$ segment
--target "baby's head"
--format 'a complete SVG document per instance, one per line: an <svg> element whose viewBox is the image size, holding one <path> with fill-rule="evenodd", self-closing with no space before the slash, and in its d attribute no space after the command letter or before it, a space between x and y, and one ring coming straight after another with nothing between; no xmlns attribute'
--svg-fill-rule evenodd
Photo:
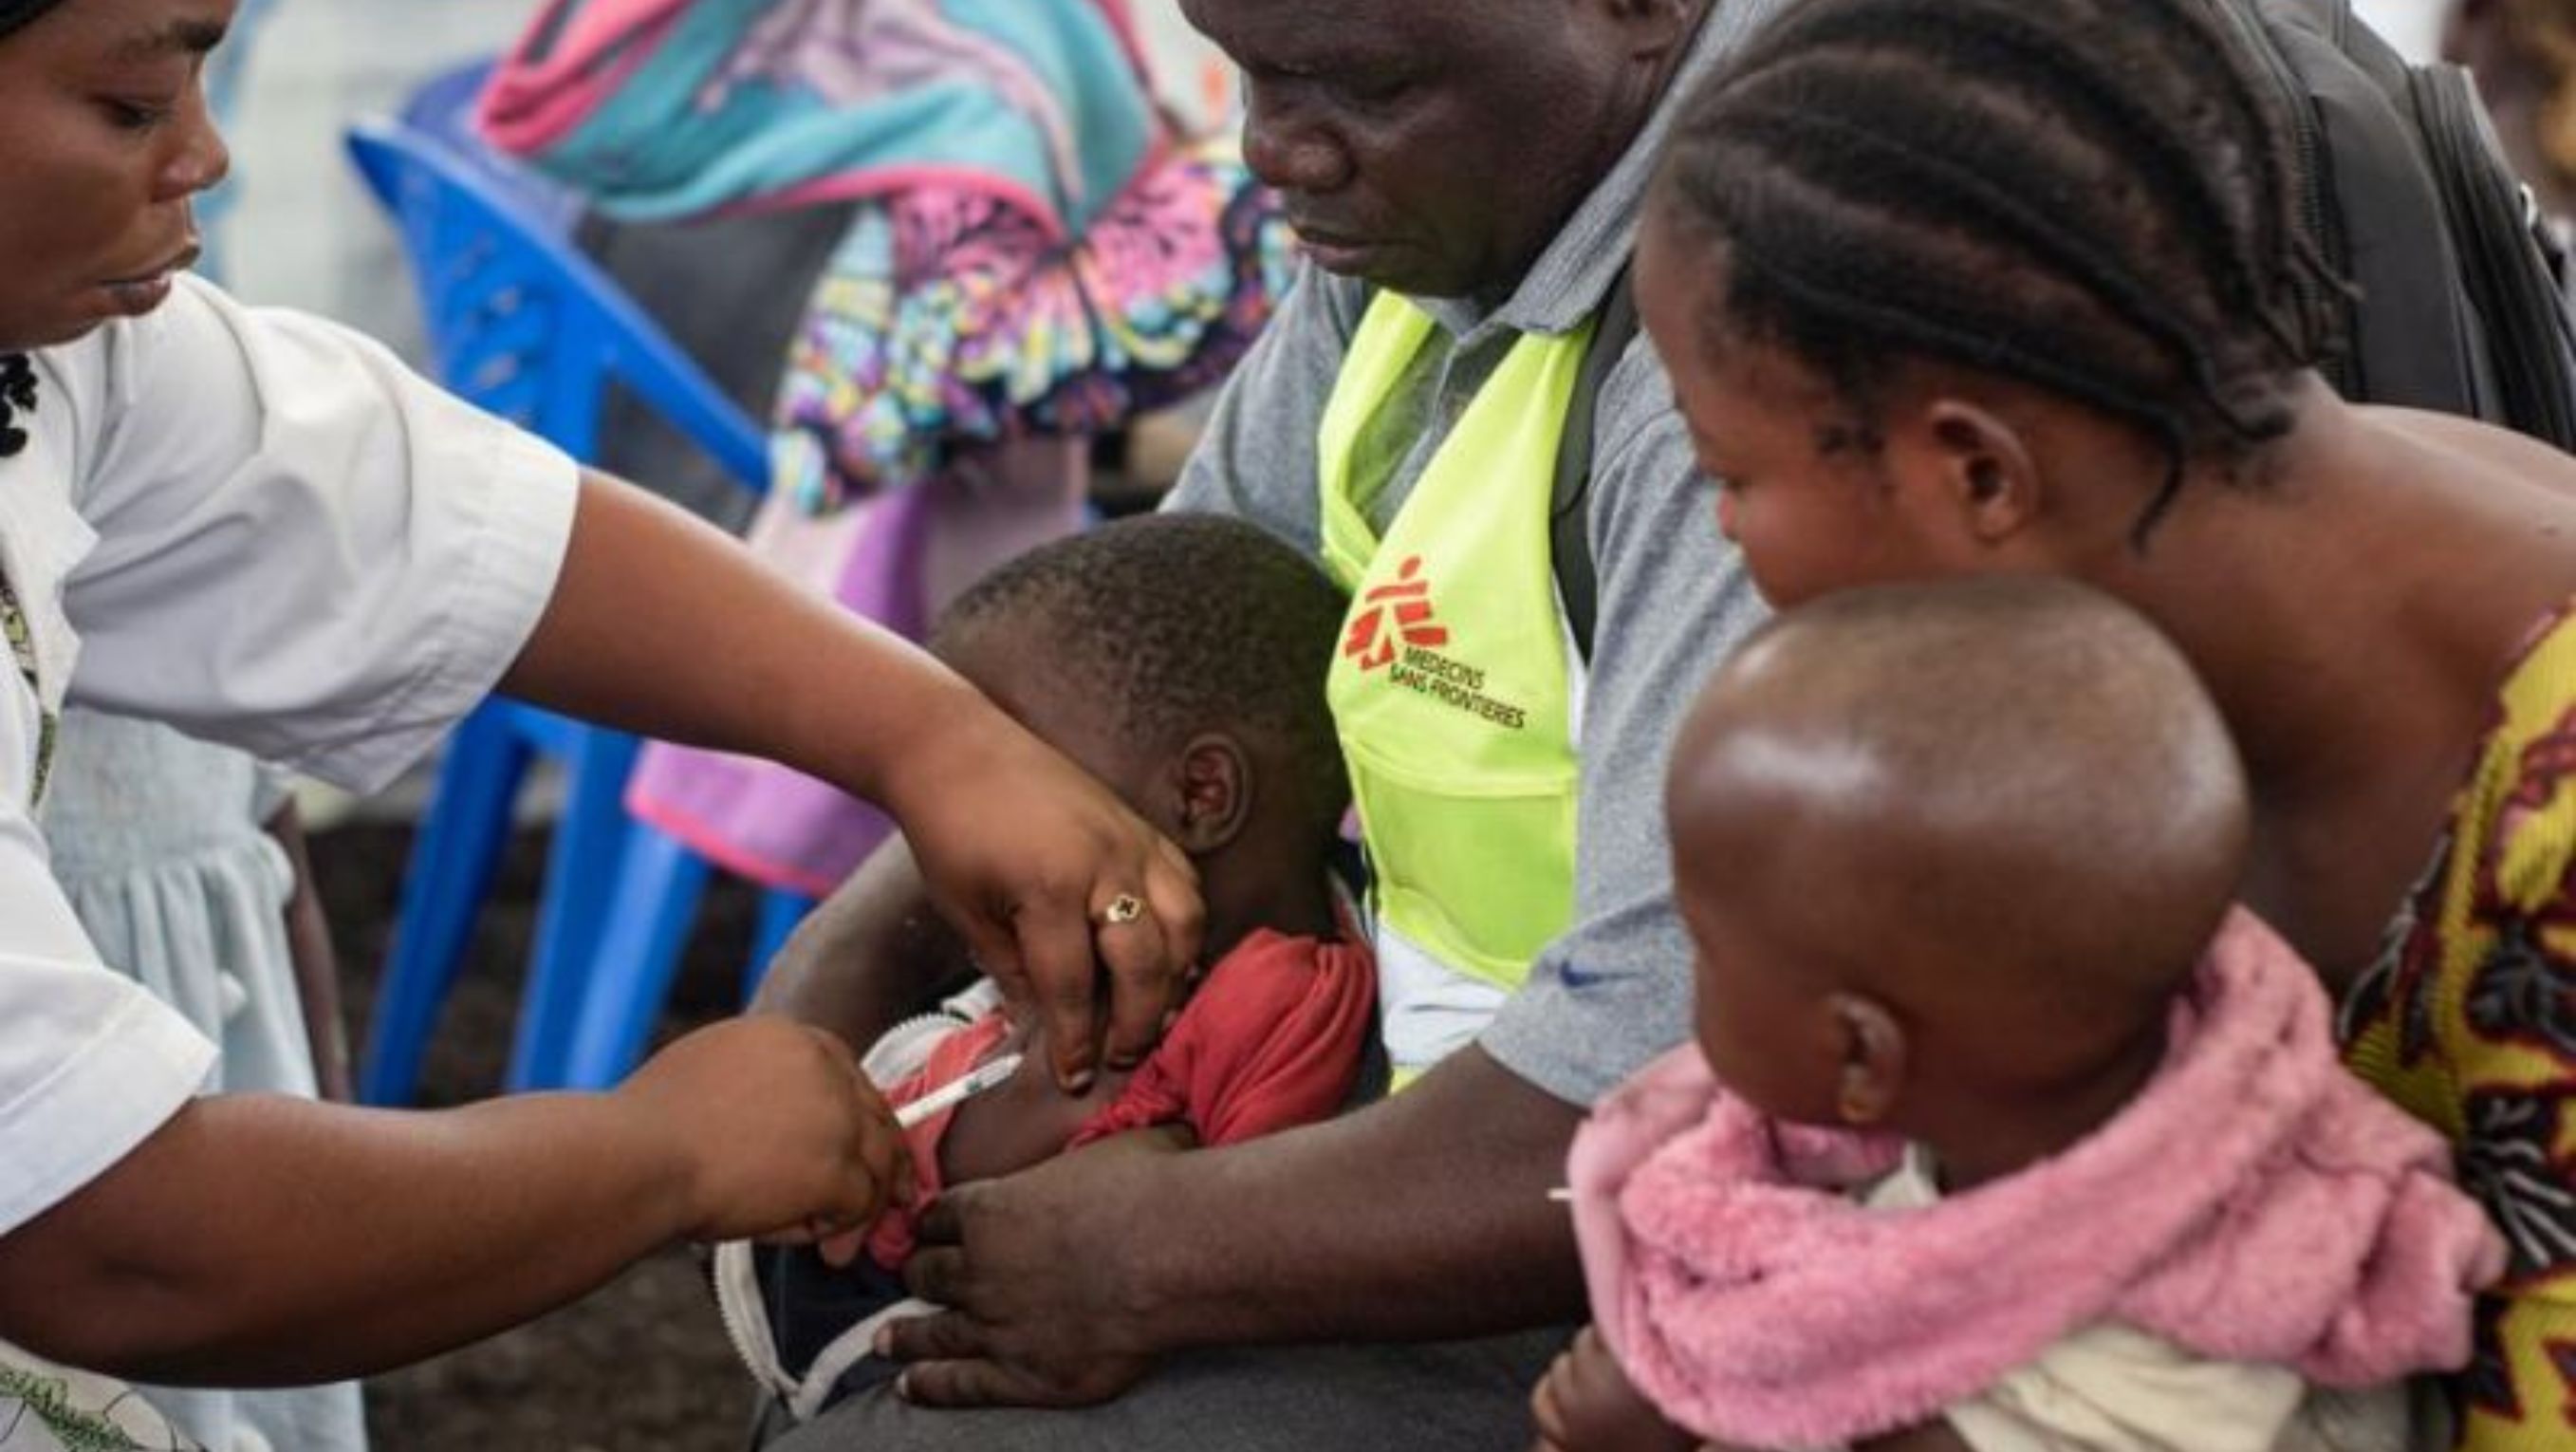
<svg viewBox="0 0 2576 1452"><path fill-rule="evenodd" d="M1928 1143L1947 1160L1999 1172L2063 1146L2117 1110L2160 1059L2168 1004L2187 981L2234 896L2248 847L2244 774L2222 720L2185 660L2151 625L2111 599L2058 580L1988 578L1846 591L1777 617L1714 676L1685 725L1667 783L1678 900L1697 947L1697 1035L1719 1077L1753 1105L1788 1121L1879 1125Z"/></svg>
<svg viewBox="0 0 2576 1452"><path fill-rule="evenodd" d="M1212 905L1224 888L1220 874L1293 874L1302 885L1318 887L1350 795L1324 687L1345 606L1333 584L1303 556L1249 523L1204 515L1162 515L1119 522L1038 548L987 576L948 607L932 636L932 650L1027 727L1108 785L1197 862Z"/></svg>

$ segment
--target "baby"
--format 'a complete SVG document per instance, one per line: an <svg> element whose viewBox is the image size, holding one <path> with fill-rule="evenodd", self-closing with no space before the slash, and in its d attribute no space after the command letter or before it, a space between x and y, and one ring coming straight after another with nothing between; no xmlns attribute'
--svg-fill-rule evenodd
<svg viewBox="0 0 2576 1452"><path fill-rule="evenodd" d="M1154 1133L1186 1147L1232 1142L1330 1116L1350 1097L1372 1035L1376 975L1328 869L1350 794L1324 689L1345 606L1334 586L1302 556L1248 524L1209 516L1162 516L1122 522L1040 548L990 575L949 607L933 637L932 650L1023 724L1107 784L1193 859L1205 905L1205 972L1154 1052L1130 1074L1103 1072L1080 1098L1056 1088L1041 1031L1007 1011L988 981L885 1036L865 1061L898 1110L1008 1052L1023 1055L1010 1081L908 1130L917 1194L877 1224L861 1262L847 1272L826 1269L812 1252L766 1257L767 1303L793 1312L770 1317L751 1304L750 1253L730 1250L718 1270L732 1328L748 1359L799 1420L889 1369L865 1356L878 1317L907 1311L899 1276L919 1215L946 1184L1003 1175L1113 1134Z"/></svg>
<svg viewBox="0 0 2576 1452"><path fill-rule="evenodd" d="M1577 1137L1569 1166L1595 1323L1537 1389L1542 1446L1574 1452L1699 1447L2402 1449L2410 1436L2405 1376L2467 1360L2470 1293L2501 1271L2502 1244L2449 1179L2445 1144L2339 1068L2323 989L2266 926L2231 903L2248 847L2244 776L2219 716L2179 653L2126 608L2064 582L1993 579L1847 592L1777 618L1715 676L1684 728L1667 783L1678 898L1698 951L1695 1038L1608 1098Z"/></svg>

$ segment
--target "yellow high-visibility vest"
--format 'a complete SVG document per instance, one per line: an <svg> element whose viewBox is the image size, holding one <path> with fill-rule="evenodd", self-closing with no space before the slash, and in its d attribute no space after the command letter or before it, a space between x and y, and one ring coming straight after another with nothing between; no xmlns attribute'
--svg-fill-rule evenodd
<svg viewBox="0 0 2576 1452"><path fill-rule="evenodd" d="M1379 292L1354 336L1318 431L1324 564L1353 598L1328 689L1370 860L1384 1032L1399 1085L1474 1036L1573 916L1577 790L1576 717L1582 664L1564 621L1551 560L1549 516L1560 433L1592 330L1522 337L1471 400L1381 538L1354 493L1353 456L1359 437L1437 324L1397 294Z"/></svg>

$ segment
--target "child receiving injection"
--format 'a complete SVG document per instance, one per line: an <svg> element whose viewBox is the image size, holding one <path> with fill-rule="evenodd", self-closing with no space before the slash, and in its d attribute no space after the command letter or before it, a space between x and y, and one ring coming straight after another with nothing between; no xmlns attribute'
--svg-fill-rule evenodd
<svg viewBox="0 0 2576 1452"><path fill-rule="evenodd" d="M1329 869L1349 793L1324 689L1345 603L1309 561L1253 526L1223 517L1178 515L1129 520L1039 548L986 578L951 605L932 637L932 651L1036 735L1089 771L1191 857L1206 905L1206 971L1156 1049L1130 1074L1106 1071L1079 1097L1056 1088L1043 1035L984 982L880 1039L864 1065L900 1109L1011 1053L1021 1067L999 1087L938 1112L906 1131L919 1192L879 1222L859 1263L836 1271L810 1251L768 1256L766 1312L754 1308L749 1252L729 1248L718 1268L738 1346L797 1421L894 1369L867 1354L877 1316L909 1310L898 1274L912 1250L915 1221L946 1185L1000 1176L1116 1134L1153 1133L1177 1148L1228 1143L1328 1117L1349 1098L1372 1035L1376 977L1364 937L1352 930Z"/></svg>
<svg viewBox="0 0 2576 1452"><path fill-rule="evenodd" d="M2233 899L2248 843L2244 776L2222 722L2186 663L2146 622L2106 598L2064 583L1999 579L1846 592L1779 617L1717 674L1686 724L1667 786L1680 905L1697 948L1696 1041L1652 1065L1600 1106L1570 1153L1576 1220L1596 1322L1536 1392L1542 1446L1572 1452L1661 1447L2366 1449L2414 1446L2404 1377L2467 1360L2471 1293L2502 1269L2502 1244L2449 1178L2447 1146L2339 1067L2324 993L2305 964Z"/></svg>

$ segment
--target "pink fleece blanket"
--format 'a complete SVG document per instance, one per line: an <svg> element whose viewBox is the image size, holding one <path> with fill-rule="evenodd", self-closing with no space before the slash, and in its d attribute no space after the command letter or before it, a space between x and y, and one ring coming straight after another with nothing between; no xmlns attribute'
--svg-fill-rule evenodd
<svg viewBox="0 0 2576 1452"><path fill-rule="evenodd" d="M2327 1001L2309 969L2255 916L2235 911L2173 1012L2167 1059L2138 1099L2109 1124L2047 1162L1916 1211L1869 1211L1847 1193L1895 1164L1896 1141L1772 1122L1721 1090L1694 1045L1660 1058L1602 1104L1575 1140L1568 1169L1594 1317L1635 1384L1674 1421L1714 1440L1768 1446L1850 1441L1913 1425L1981 1391L2074 1330L2115 1320L2214 1359L2288 1365L2318 1384L2360 1387L2467 1360L2471 1292L2501 1273L2505 1249L2476 1206L2450 1183L2448 1145L2342 1070L2329 1031Z"/></svg>

